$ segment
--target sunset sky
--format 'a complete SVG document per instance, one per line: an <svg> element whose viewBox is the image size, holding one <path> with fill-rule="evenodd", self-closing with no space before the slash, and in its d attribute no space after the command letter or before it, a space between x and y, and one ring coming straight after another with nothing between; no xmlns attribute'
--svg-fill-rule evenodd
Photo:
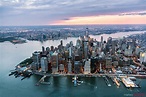
<svg viewBox="0 0 146 97"><path fill-rule="evenodd" d="M93 24L146 24L146 0L0 0L0 26L6 26L13 25L11 26L20 25L72 25Z"/></svg>

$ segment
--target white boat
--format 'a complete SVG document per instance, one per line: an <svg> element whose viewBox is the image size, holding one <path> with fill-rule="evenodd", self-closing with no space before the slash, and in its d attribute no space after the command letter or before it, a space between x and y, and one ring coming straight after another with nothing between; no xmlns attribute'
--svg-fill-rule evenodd
<svg viewBox="0 0 146 97"><path fill-rule="evenodd" d="M122 81L126 87L138 87L132 80L131 81L129 77L126 78L122 78Z"/></svg>
<svg viewBox="0 0 146 97"><path fill-rule="evenodd" d="M82 85L78 83L77 85Z"/></svg>
<svg viewBox="0 0 146 97"><path fill-rule="evenodd" d="M78 81L76 82L83 83L83 81L82 81Z"/></svg>
<svg viewBox="0 0 146 97"><path fill-rule="evenodd" d="M108 84L108 86L111 86L111 84Z"/></svg>
<svg viewBox="0 0 146 97"><path fill-rule="evenodd" d="M77 80L78 76L77 78L76 76L72 78L73 80L74 86L77 86Z"/></svg>

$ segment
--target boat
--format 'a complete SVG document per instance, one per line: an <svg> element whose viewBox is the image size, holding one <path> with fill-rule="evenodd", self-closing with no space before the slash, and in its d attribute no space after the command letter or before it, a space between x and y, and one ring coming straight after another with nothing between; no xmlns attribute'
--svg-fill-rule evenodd
<svg viewBox="0 0 146 97"><path fill-rule="evenodd" d="M126 78L122 78L122 81L125 86L129 88L130 87L134 87L132 88L137 87L139 87L128 77Z"/></svg>
<svg viewBox="0 0 146 97"><path fill-rule="evenodd" d="M39 86L39 83L36 83L35 86Z"/></svg>
<svg viewBox="0 0 146 97"><path fill-rule="evenodd" d="M77 85L82 85L78 83Z"/></svg>
<svg viewBox="0 0 146 97"><path fill-rule="evenodd" d="M82 82L83 84L83 81L79 81L77 76L74 76L72 79L73 84L74 82L74 86L81 85Z"/></svg>
<svg viewBox="0 0 146 97"><path fill-rule="evenodd" d="M76 76L72 78L74 79L73 80L74 86L77 86L77 78L79 77Z"/></svg>
<svg viewBox="0 0 146 97"><path fill-rule="evenodd" d="M79 83L83 83L83 81L76 81Z"/></svg>

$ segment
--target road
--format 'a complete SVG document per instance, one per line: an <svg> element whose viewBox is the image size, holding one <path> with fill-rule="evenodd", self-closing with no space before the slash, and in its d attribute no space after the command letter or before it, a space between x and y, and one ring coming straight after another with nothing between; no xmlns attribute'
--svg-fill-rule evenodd
<svg viewBox="0 0 146 97"><path fill-rule="evenodd" d="M38 72L34 72L35 75L39 75L44 76L44 75L48 77L55 76L76 76L89 77L94 77L107 76L129 76L138 77L142 77L146 78L146 75L142 75L128 74L50 74Z"/></svg>

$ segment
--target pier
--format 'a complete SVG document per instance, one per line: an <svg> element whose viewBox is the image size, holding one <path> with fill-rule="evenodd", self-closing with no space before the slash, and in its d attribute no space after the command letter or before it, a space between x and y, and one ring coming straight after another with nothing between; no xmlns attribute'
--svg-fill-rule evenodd
<svg viewBox="0 0 146 97"><path fill-rule="evenodd" d="M115 77L112 79L115 84L116 84L119 88L120 84L118 80L117 77Z"/></svg>
<svg viewBox="0 0 146 97"><path fill-rule="evenodd" d="M39 83L45 82L44 81L44 79L48 76L44 75L36 84L38 87Z"/></svg>
<svg viewBox="0 0 146 97"><path fill-rule="evenodd" d="M132 81L129 77L121 77L121 79L123 83L125 86L125 87L130 88L139 88L139 86Z"/></svg>
<svg viewBox="0 0 146 97"><path fill-rule="evenodd" d="M103 76L104 79L107 85L107 86L111 86L111 84L109 82L108 78L105 76Z"/></svg>

